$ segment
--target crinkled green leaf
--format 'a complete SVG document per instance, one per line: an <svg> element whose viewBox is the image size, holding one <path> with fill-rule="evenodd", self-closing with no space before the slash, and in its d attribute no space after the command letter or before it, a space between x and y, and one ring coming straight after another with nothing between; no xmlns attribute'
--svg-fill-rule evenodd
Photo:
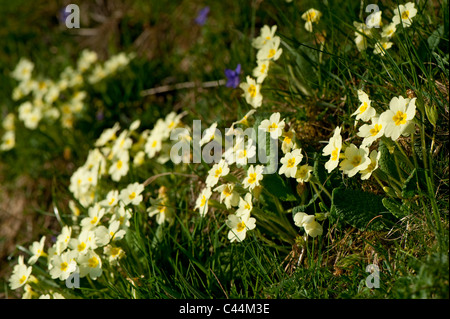
<svg viewBox="0 0 450 319"><path fill-rule="evenodd" d="M392 219L392 214L384 207L381 196L357 190L351 190L339 188L333 189L332 198L332 210L337 216L340 222L343 222L362 230L382 230Z"/></svg>
<svg viewBox="0 0 450 319"><path fill-rule="evenodd" d="M266 174L261 182L262 186L268 190L272 194L280 200L283 201L297 201L298 199L291 188L281 176L277 174Z"/></svg>

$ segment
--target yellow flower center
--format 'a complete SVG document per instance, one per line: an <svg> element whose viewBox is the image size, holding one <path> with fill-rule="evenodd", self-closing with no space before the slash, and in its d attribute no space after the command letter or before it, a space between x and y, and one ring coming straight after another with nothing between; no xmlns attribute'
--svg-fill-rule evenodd
<svg viewBox="0 0 450 319"><path fill-rule="evenodd" d="M368 107L368 106L367 102L363 102L363 103L360 107L360 114L361 114L366 111L366 110Z"/></svg>
<svg viewBox="0 0 450 319"><path fill-rule="evenodd" d="M120 248L115 247L111 249L111 256L114 257L118 256L120 252Z"/></svg>
<svg viewBox="0 0 450 319"><path fill-rule="evenodd" d="M61 271L65 272L66 270L67 272L68 264L67 262L62 262L64 263L61 263L60 267Z"/></svg>
<svg viewBox="0 0 450 319"><path fill-rule="evenodd" d="M373 171L375 167L376 164L373 162L371 162L367 168L366 170L369 172Z"/></svg>
<svg viewBox="0 0 450 319"><path fill-rule="evenodd" d="M269 52L268 56L266 57L270 59L271 58L276 54L276 50L274 49L270 49Z"/></svg>
<svg viewBox="0 0 450 319"><path fill-rule="evenodd" d="M232 191L231 191L230 187L226 186L223 191L223 194L227 197L232 195Z"/></svg>
<svg viewBox="0 0 450 319"><path fill-rule="evenodd" d="M215 175L216 178L220 177L220 176L222 173L222 168L218 168L217 170L216 168Z"/></svg>
<svg viewBox="0 0 450 319"><path fill-rule="evenodd" d="M108 204L111 206L111 204L112 206L115 201L115 198L111 198L111 199Z"/></svg>
<svg viewBox="0 0 450 319"><path fill-rule="evenodd" d="M254 173L251 173L249 174L248 183L252 184L256 182L256 175L258 174Z"/></svg>
<svg viewBox="0 0 450 319"><path fill-rule="evenodd" d="M316 13L313 11L312 11L308 13L307 16L307 20L308 22L313 21L314 17L315 19Z"/></svg>
<svg viewBox="0 0 450 319"><path fill-rule="evenodd" d="M373 128L369 130L371 131L370 132L371 136L375 136L381 131L382 127L382 125L380 124L375 124Z"/></svg>
<svg viewBox="0 0 450 319"><path fill-rule="evenodd" d="M277 123L273 122L268 128L269 132L275 131L278 127Z"/></svg>
<svg viewBox="0 0 450 319"><path fill-rule="evenodd" d="M153 141L152 146L151 144L152 148L155 148L157 145L157 141L155 141L157 140Z"/></svg>
<svg viewBox="0 0 450 319"><path fill-rule="evenodd" d="M166 209L166 206L159 206L158 209L159 213L164 213Z"/></svg>
<svg viewBox="0 0 450 319"><path fill-rule="evenodd" d="M334 161L338 160L339 154L338 155L339 151L339 150L340 149L336 148L332 151L331 155L332 157L333 162Z"/></svg>
<svg viewBox="0 0 450 319"><path fill-rule="evenodd" d="M244 222L243 221L237 224L237 231L240 232L244 230L246 226Z"/></svg>
<svg viewBox="0 0 450 319"><path fill-rule="evenodd" d="M129 199L132 200L136 197L136 193L135 192L131 192L129 196Z"/></svg>
<svg viewBox="0 0 450 319"><path fill-rule="evenodd" d="M24 274L19 280L19 283L22 284L27 280L27 278Z"/></svg>
<svg viewBox="0 0 450 319"><path fill-rule="evenodd" d="M401 111L397 111L397 112L392 119L395 123L396 127L397 126L407 123L406 122L407 115Z"/></svg>
<svg viewBox="0 0 450 319"><path fill-rule="evenodd" d="M95 256L91 257L88 261L88 266L91 268L95 268L97 267L99 263L98 259Z"/></svg>
<svg viewBox="0 0 450 319"><path fill-rule="evenodd" d="M247 156L247 152L245 149L240 152L239 153L239 158L245 158Z"/></svg>
<svg viewBox="0 0 450 319"><path fill-rule="evenodd" d="M256 86L252 84L250 86L249 84L248 91L248 92L253 99L256 95Z"/></svg>
<svg viewBox="0 0 450 319"><path fill-rule="evenodd" d="M203 196L201 200L200 207L204 207L205 206L207 201L205 196L203 194Z"/></svg>
<svg viewBox="0 0 450 319"><path fill-rule="evenodd" d="M86 248L86 244L83 242L81 243L77 246L77 250L81 252L82 251Z"/></svg>
<svg viewBox="0 0 450 319"><path fill-rule="evenodd" d="M120 160L118 160L116 164L117 169L121 169L122 165L123 167L123 162Z"/></svg>
<svg viewBox="0 0 450 319"><path fill-rule="evenodd" d="M360 165L361 164L361 160L362 160L361 156L357 155L355 156L354 156L351 162L351 164L355 167Z"/></svg>
<svg viewBox="0 0 450 319"><path fill-rule="evenodd" d="M287 163L287 167L290 168L294 167L296 160L295 162L295 158L290 158L292 159L289 159Z"/></svg>
<svg viewBox="0 0 450 319"><path fill-rule="evenodd" d="M246 203L244 207L246 210L250 210L251 208L250 204L248 203Z"/></svg>
<svg viewBox="0 0 450 319"><path fill-rule="evenodd" d="M404 20L409 18L409 12L410 11L406 10L402 13L401 18Z"/></svg>
<svg viewBox="0 0 450 319"><path fill-rule="evenodd" d="M260 73L264 73L266 71L267 67L268 66L264 63L265 64L262 64L260 71Z"/></svg>
<svg viewBox="0 0 450 319"><path fill-rule="evenodd" d="M90 223L92 224L96 224L98 220L97 216L95 216L91 219Z"/></svg>

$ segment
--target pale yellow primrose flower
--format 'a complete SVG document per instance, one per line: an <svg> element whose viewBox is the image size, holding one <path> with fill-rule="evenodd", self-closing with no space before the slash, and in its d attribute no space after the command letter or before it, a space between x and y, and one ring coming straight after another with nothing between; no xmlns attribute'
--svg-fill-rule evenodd
<svg viewBox="0 0 450 319"><path fill-rule="evenodd" d="M256 56L258 61L274 61L278 60L281 55L283 51L279 46L280 46L280 39L277 35L270 40L268 40L266 44L258 51Z"/></svg>
<svg viewBox="0 0 450 319"><path fill-rule="evenodd" d="M404 28L405 27L410 27L412 23L412 18L416 16L417 12L417 10L413 2L409 2L404 5L402 5L402 4L397 7L393 9L395 15L394 16L392 21L397 25L402 24Z"/></svg>
<svg viewBox="0 0 450 319"><path fill-rule="evenodd" d="M297 170L295 177L297 182L301 183L308 182L312 176L311 173L313 171L313 167L309 165L305 164L306 165L301 165Z"/></svg>
<svg viewBox="0 0 450 319"><path fill-rule="evenodd" d="M329 140L328 144L324 147L323 151L323 155L326 156L331 156L329 160L325 163L325 167L329 173L338 166L339 162L339 159L342 146L342 138L340 134L341 130L340 126L336 128L333 135Z"/></svg>
<svg viewBox="0 0 450 319"><path fill-rule="evenodd" d="M253 230L256 226L256 219L250 216L250 214L246 214L239 217L233 214L228 216L228 220L226 221L226 225L231 229L228 233L228 238L231 242L236 241L241 242L246 238L246 234L247 230Z"/></svg>
<svg viewBox="0 0 450 319"><path fill-rule="evenodd" d="M372 36L372 28L370 28L364 23L355 22L353 23L356 29L355 34L356 38L355 39L355 43L357 47L358 51L362 51L366 50L368 45L367 38L367 37L371 38Z"/></svg>
<svg viewBox="0 0 450 319"><path fill-rule="evenodd" d="M53 256L50 261L52 266L50 270L50 274L53 279L59 278L61 280L66 280L72 273L76 271L77 267L77 264L75 260L76 252L71 250L70 252L65 252L60 255Z"/></svg>
<svg viewBox="0 0 450 319"><path fill-rule="evenodd" d="M217 126L217 121L210 126L210 127L205 130L203 135L199 143L201 147L202 146L212 140L214 140Z"/></svg>
<svg viewBox="0 0 450 319"><path fill-rule="evenodd" d="M228 175L228 174L230 170L227 163L224 159L220 159L219 163L214 164L210 170L206 179L206 186L209 187L214 187L218 182L220 177Z"/></svg>
<svg viewBox="0 0 450 319"><path fill-rule="evenodd" d="M287 177L295 177L297 172L297 167L302 160L303 159L303 155L301 153L301 149L296 149L291 152L286 153L284 157L279 160L281 161L282 165L279 170L279 175L283 174Z"/></svg>
<svg viewBox="0 0 450 319"><path fill-rule="evenodd" d="M108 245L103 248L103 252L107 257L108 255L108 260L111 265L116 265L119 259L120 259L125 256L125 251L119 247L117 247L110 245Z"/></svg>
<svg viewBox="0 0 450 319"><path fill-rule="evenodd" d="M280 121L280 114L281 113L277 112L271 115L269 119L265 119L260 123L259 128L269 133L270 133L271 138L276 139L282 135L285 124L284 119Z"/></svg>
<svg viewBox="0 0 450 319"><path fill-rule="evenodd" d="M101 259L94 251L90 250L89 249L88 253L82 256L78 259L80 273L80 277L84 277L87 275L89 275L91 279L96 280L102 273L102 264Z"/></svg>
<svg viewBox="0 0 450 319"><path fill-rule="evenodd" d="M237 215L235 216L241 217L245 215L250 215L251 212L253 208L252 200L253 198L251 193L247 193L244 197L245 198L240 197L239 200L239 206L235 214Z"/></svg>
<svg viewBox="0 0 450 319"><path fill-rule="evenodd" d="M123 150L117 157L116 159L111 165L108 171L109 175L110 175L112 180L115 181L120 181L120 179L124 176L126 176L129 170L129 155L128 150Z"/></svg>
<svg viewBox="0 0 450 319"><path fill-rule="evenodd" d="M344 152L345 156L344 160L340 164L340 169L346 174L350 177L354 176L358 172L364 170L369 166L370 162L368 155L368 149L364 147L357 148L354 144L350 144L350 146L346 148Z"/></svg>
<svg viewBox="0 0 450 319"><path fill-rule="evenodd" d="M389 109L384 112L380 115L380 121L384 122L386 126L385 125L384 136L389 137L394 141L398 139L400 135L407 135L411 133L414 127L414 123L412 121L415 116L416 107L415 104L416 98L411 99L400 96L398 97L394 97L390 102Z"/></svg>
<svg viewBox="0 0 450 319"><path fill-rule="evenodd" d="M32 267L30 266L27 267L24 263L24 258L21 254L18 259L18 263L14 266L12 274L9 279L10 288L13 290L17 289L17 288L21 287L27 283L32 271Z"/></svg>
<svg viewBox="0 0 450 319"><path fill-rule="evenodd" d="M260 31L260 35L254 39L253 38L252 45L252 46L257 49L261 49L264 45L274 37L277 27L276 25L269 27L268 25L264 25L261 29Z"/></svg>
<svg viewBox="0 0 450 319"><path fill-rule="evenodd" d="M379 11L375 12L370 15L370 20L369 18L366 22L367 27L372 28L377 28L381 27L382 23L381 17L382 13L382 11Z"/></svg>
<svg viewBox="0 0 450 319"><path fill-rule="evenodd" d="M245 146L245 142L241 143L242 147L237 150L236 153L236 164L238 165L242 165L242 166L247 164L249 158L251 158L256 155L256 147L253 143L253 139L248 139L246 148Z"/></svg>
<svg viewBox="0 0 450 319"><path fill-rule="evenodd" d="M28 80L31 78L32 72L34 68L34 63L29 60L25 58L21 58L15 69L12 71L11 76L15 79L19 81L23 81Z"/></svg>
<svg viewBox="0 0 450 319"><path fill-rule="evenodd" d="M7 131L11 131L15 129L15 122L14 124L15 119L15 115L12 113L8 113L3 120L2 123L3 128Z"/></svg>
<svg viewBox="0 0 450 319"><path fill-rule="evenodd" d="M242 96L244 96L247 103L251 105L253 108L257 108L261 106L263 98L260 92L260 88L261 88L259 83L256 83L255 79L249 76L246 77L246 82L242 82L239 86L244 92Z"/></svg>
<svg viewBox="0 0 450 319"><path fill-rule="evenodd" d="M2 142L0 145L0 150L5 151L12 149L15 145L15 131L6 131L4 135L2 137Z"/></svg>
<svg viewBox="0 0 450 319"><path fill-rule="evenodd" d="M289 152L293 147L294 149L295 144L293 141L295 135L295 131L291 129L288 131L287 132L283 131L282 136L284 137L283 139L281 148L283 153L285 154Z"/></svg>
<svg viewBox="0 0 450 319"><path fill-rule="evenodd" d="M321 12L313 8L311 8L302 14L301 18L306 21L304 26L305 28L308 32L312 32L313 30L312 22L317 23L322 15L322 13Z"/></svg>
<svg viewBox="0 0 450 319"><path fill-rule="evenodd" d="M134 205L138 205L142 202L143 198L144 197L140 194L144 191L144 185L136 182L135 183L129 184L126 188L121 190L119 195L119 199L126 205L130 204Z"/></svg>
<svg viewBox="0 0 450 319"><path fill-rule="evenodd" d="M374 150L371 152L369 157L371 162L370 163L367 168L361 171L360 170L362 180L366 180L371 176L372 172L376 170L378 167L378 162L380 158L381 154L381 152L376 151L378 150Z"/></svg>
<svg viewBox="0 0 450 319"><path fill-rule="evenodd" d="M295 225L299 227L303 227L308 236L314 237L313 238L323 234L323 230L322 225L315 220L315 216L313 215L309 215L303 212L299 212L294 215L294 221Z"/></svg>
<svg viewBox="0 0 450 319"><path fill-rule="evenodd" d="M396 25L395 23L391 23L383 27L381 35L382 39L383 38L389 39L390 38L395 34L396 30Z"/></svg>
<svg viewBox="0 0 450 319"><path fill-rule="evenodd" d="M151 207L148 208L147 211L149 213L149 217L153 217L156 216L156 220L157 224L162 224L166 221L170 221L171 219L171 211L168 206L166 202L167 202L167 198L165 197L160 197L156 199L150 198Z"/></svg>
<svg viewBox="0 0 450 319"><path fill-rule="evenodd" d="M43 236L39 242L37 241L33 242L29 249L33 254L29 259L28 262L29 265L31 265L35 264L38 259L42 256L46 256L46 254L44 251L45 236Z"/></svg>
<svg viewBox="0 0 450 319"><path fill-rule="evenodd" d="M99 202L99 205L103 207L113 207L117 205L119 201L119 191L117 190L112 190L110 191L109 191L105 199Z"/></svg>
<svg viewBox="0 0 450 319"><path fill-rule="evenodd" d="M210 198L212 194L211 189L208 187L207 187L203 189L196 201L196 206L195 204L194 210L198 210L200 214L200 216L204 217L207 214L208 210L208 201Z"/></svg>
<svg viewBox="0 0 450 319"><path fill-rule="evenodd" d="M358 108L352 115L352 116L356 115L356 120L361 120L366 122L376 115L376 110L372 107L371 106L371 101L368 96L364 91L360 90L358 90L357 95L358 93L358 98L361 103L361 104Z"/></svg>
<svg viewBox="0 0 450 319"><path fill-rule="evenodd" d="M385 127L385 123L381 121L378 117L372 117L371 122L371 124L366 124L362 125L359 129L358 136L363 138L362 144L360 145L368 147L372 145L372 143L382 136L383 136Z"/></svg>
<svg viewBox="0 0 450 319"><path fill-rule="evenodd" d="M252 73L255 78L256 78L256 82L260 84L263 83L264 79L267 77L270 65L270 60L258 60L257 63L257 67L254 68Z"/></svg>
<svg viewBox="0 0 450 319"><path fill-rule="evenodd" d="M384 56L385 55L385 51L391 48L393 44L393 42L388 41L388 39L383 38L383 39L375 44L375 47L373 53L376 54L380 54L380 56Z"/></svg>
<svg viewBox="0 0 450 319"><path fill-rule="evenodd" d="M95 233L96 232L89 230L85 229L80 232L80 233L77 238L71 238L69 242L69 246L76 255L77 256L86 254L89 249L93 249L97 248Z"/></svg>
<svg viewBox="0 0 450 319"><path fill-rule="evenodd" d="M229 183L218 186L213 190L220 193L220 200L219 198L220 203L224 203L226 205L227 209L229 209L233 206L237 206L239 203L240 199L239 194L235 191L234 190L235 185L232 183Z"/></svg>
<svg viewBox="0 0 450 319"><path fill-rule="evenodd" d="M255 187L260 185L260 183L259 183L263 178L263 173L262 175L263 169L264 169L262 165L251 165L248 170L246 178L244 180L243 184L244 188L248 188L249 190L253 190Z"/></svg>
<svg viewBox="0 0 450 319"><path fill-rule="evenodd" d="M88 213L88 217L83 218L81 221L81 225L83 229L85 229L89 230L95 228L105 213L105 209L101 207L97 202L95 205L89 208Z"/></svg>

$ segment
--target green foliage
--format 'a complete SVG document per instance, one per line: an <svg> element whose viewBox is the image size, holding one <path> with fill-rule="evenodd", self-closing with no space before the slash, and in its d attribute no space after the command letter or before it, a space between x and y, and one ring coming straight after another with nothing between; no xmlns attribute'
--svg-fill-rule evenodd
<svg viewBox="0 0 450 319"><path fill-rule="evenodd" d="M334 212L341 223L346 223L362 230L381 230L392 225L392 215L388 212L383 204L383 197L358 190L353 190L336 188L333 191L332 203Z"/></svg>
<svg viewBox="0 0 450 319"><path fill-rule="evenodd" d="M78 235L80 221L88 217L89 205L84 206L68 187L74 172L82 166L101 132L119 122L122 131L136 120L140 120L140 128L128 134L134 144L130 151L130 171L121 180L113 181L105 172L94 188L94 203L104 199L111 189L122 190L132 182L145 184L142 203L130 205L131 219L124 238L110 243L124 250L125 256L116 263L104 258L103 246L95 250L102 258L102 276L94 280L87 276L81 278L81 289L67 290L63 281L49 278L48 259L41 257L33 267L33 273L40 281L29 285L40 294L60 292L67 298L436 298L448 298L448 132L448 36L448 3L417 3L418 12L410 28L399 26L391 39L393 46L382 55L373 51L380 39L381 28L372 31L365 50L359 51L355 44L355 36L360 33L354 23L365 21L364 3L349 1L309 2L259 1L209 4L211 10L205 26L194 24L195 15L205 5L198 1L165 2L155 1L120 4L113 1L121 14L115 19L105 16L112 31L95 39L104 60L118 52L139 52L124 69L96 84L85 83L86 107L69 129L46 122L36 130L28 129L22 121L16 120L16 144L13 150L0 153L1 177L14 187L14 181L27 174L34 181L51 180L51 196L33 199L39 202L36 210L57 221L55 229L46 229L48 252L50 236L57 237L61 225L73 225L73 238ZM157 157L146 156L140 165L134 163L158 121L171 112L185 115L178 125L190 132L192 120L200 119L204 127L216 122L221 129L240 119L251 107L245 101L240 88L232 89L219 84L225 68L234 69L238 63L242 65L241 83L256 67L256 50L251 43L264 25L276 25L283 52L280 59L271 63L268 76L262 85L263 104L248 121L235 126L254 128L252 137L256 142L259 124L275 112L279 112L289 128L295 132L296 148L302 148L302 165L312 165L311 177L306 181L279 175L282 135L268 165L278 172L265 175L260 184L251 191L242 186L249 164L235 168L218 183L233 183L240 198L251 193L256 229L249 229L243 242L230 242L229 217L235 215L238 205L226 206L213 188L207 215L200 216L196 204L212 166L204 162L176 165L166 158L171 146L168 137ZM0 83L4 89L0 94L0 113L17 112L22 100L14 100L11 93L17 84L9 76L20 56L35 61L37 73L56 80L65 66L75 64L82 47L80 39L59 25L55 18L41 19L57 12L58 4L39 3L39 11L20 2L0 7L6 27L0 30L2 39ZM359 105L357 90L367 92L378 115L387 110L392 97L417 97L413 131L396 140L383 136L366 149L381 153L377 165L368 179L361 179L361 171L351 178L340 165L329 173L324 165L330 157L322 155L323 147L336 126L342 128L341 164L345 150L350 144L361 145L358 129L365 123L356 121L353 114ZM366 265L377 262L381 269L381 286L378 290L365 287ZM306 213L324 233L316 236L293 222L297 213ZM311 32L305 31L303 14L311 6L324 13ZM147 212L155 199L161 199L169 217L161 223ZM392 18L397 2L380 3L385 23ZM109 169L116 163L108 151L118 136L100 148ZM112 8L86 1L85 5L99 16ZM87 18L90 30L105 31L105 26ZM30 249L19 246L9 260L20 254L31 255ZM112 219L112 210L103 216L102 225L107 227ZM77 217L69 203L75 203L81 213ZM12 18L22 7L26 9L16 20ZM5 280L4 293L13 294L9 287ZM270 145L270 135L265 133L266 146ZM37 23L24 24L26 17ZM47 41L39 41L45 32Z"/></svg>

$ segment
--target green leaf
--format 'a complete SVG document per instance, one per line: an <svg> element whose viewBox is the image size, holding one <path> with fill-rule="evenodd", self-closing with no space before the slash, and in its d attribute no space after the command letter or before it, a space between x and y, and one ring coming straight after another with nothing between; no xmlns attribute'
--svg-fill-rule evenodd
<svg viewBox="0 0 450 319"><path fill-rule="evenodd" d="M273 195L282 201L297 201L298 199L295 194L291 188L281 176L277 174L268 174L263 176L264 177L261 183L263 187L264 187Z"/></svg>
<svg viewBox="0 0 450 319"><path fill-rule="evenodd" d="M435 30L427 40L430 50L433 51L438 47L440 40L443 36L444 30L444 26L442 25L437 29Z"/></svg>
<svg viewBox="0 0 450 319"><path fill-rule="evenodd" d="M320 162L320 157L322 156L318 153L315 153L314 156L313 174L314 174L322 185L325 184L325 183L327 179L327 173L323 163Z"/></svg>
<svg viewBox="0 0 450 319"><path fill-rule="evenodd" d="M315 201L319 198L318 194L314 194L308 203L303 205L299 205L293 208L292 211L292 216L294 217L296 213L300 212L304 212L310 214L314 214L315 212L313 209L313 205Z"/></svg>
<svg viewBox="0 0 450 319"><path fill-rule="evenodd" d="M402 204L395 200L387 197L385 198L383 198L382 202L385 208L389 210L394 216L400 219L401 218L407 215L406 214L405 212L404 212Z"/></svg>
<svg viewBox="0 0 450 319"><path fill-rule="evenodd" d="M379 152L381 153L379 161L379 167L381 171L397 180L399 180L398 172L396 167L395 162L393 157L394 155L390 153L389 149L385 142L382 140L380 143L379 148Z"/></svg>
<svg viewBox="0 0 450 319"><path fill-rule="evenodd" d="M382 202L382 197L377 195L357 190L350 190L339 188L333 189L332 198L332 209L340 221L347 223L361 230L381 230L385 228L385 224L392 219L392 214L388 211L387 211Z"/></svg>
<svg viewBox="0 0 450 319"><path fill-rule="evenodd" d="M416 169L414 169L411 173L410 175L405 181L402 187L402 197L405 198L411 198L415 195L417 188L417 181L416 174L417 176Z"/></svg>

